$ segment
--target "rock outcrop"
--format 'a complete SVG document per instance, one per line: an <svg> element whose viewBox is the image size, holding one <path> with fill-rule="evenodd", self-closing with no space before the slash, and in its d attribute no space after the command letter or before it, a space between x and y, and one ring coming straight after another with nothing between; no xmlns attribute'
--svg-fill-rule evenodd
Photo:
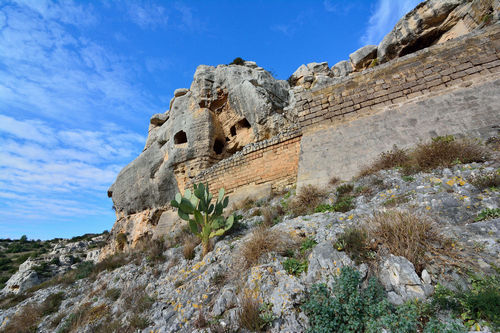
<svg viewBox="0 0 500 333"><path fill-rule="evenodd" d="M340 61L329 69L327 62L302 65L292 74L289 80L290 84L308 89L335 83L335 78L344 77L354 72L360 72L366 69L391 60L446 41L466 34L475 30L494 23L500 21L500 0L428 0L420 3L417 7L401 18L391 32L385 36L378 46L374 45L367 45L350 54L350 61Z"/></svg>
<svg viewBox="0 0 500 333"><path fill-rule="evenodd" d="M435 44L441 43L445 41L468 33L475 29L497 21L500 8L500 1L496 0L475 0L471 1L463 0L428 0L420 4L400 20L389 34L385 36L378 46L377 57L379 62L383 63L398 57L406 55Z"/></svg>
<svg viewBox="0 0 500 333"><path fill-rule="evenodd" d="M108 192L119 215L128 215L148 209L161 207L168 203L178 191L183 189L188 180L218 161L235 153L247 144L267 139L293 125L293 115L284 113L283 109L288 105L289 95L287 82L274 79L269 72L251 62L247 62L243 65L198 66L190 89L176 89L170 109L166 114L156 114L151 118L147 142L142 154L122 170Z"/></svg>
<svg viewBox="0 0 500 333"><path fill-rule="evenodd" d="M5 286L0 292L0 295L5 294L12 293L16 294L21 293L49 279L54 276L62 274L71 269L76 268L78 263L85 261L97 262L102 246L106 243L107 235L103 234L78 241L61 240L54 244L50 251L34 258L29 258L19 266L18 271L10 277Z"/></svg>
<svg viewBox="0 0 500 333"><path fill-rule="evenodd" d="M148 136L143 152L120 172L116 180L108 191L117 213L117 221L112 231L112 240L119 232L127 235L127 246L133 247L142 236L159 236L157 229L172 231L181 223L173 217L163 218L167 211L169 202L178 191L182 191L190 181L215 164L243 149L245 145L257 143L298 126L297 102L296 95L307 89L314 89L340 83L347 76L362 72L366 69L391 60L497 22L499 18L500 0L427 0L403 17L378 46L372 45L365 46L350 54L349 60L340 61L330 68L328 62L315 62L302 65L285 81L274 79L271 74L251 61L245 61L240 65L198 66L190 88L176 89L167 112L153 115L150 120ZM114 252L118 244L112 243L102 252L101 257ZM323 106L315 106L321 113Z"/></svg>

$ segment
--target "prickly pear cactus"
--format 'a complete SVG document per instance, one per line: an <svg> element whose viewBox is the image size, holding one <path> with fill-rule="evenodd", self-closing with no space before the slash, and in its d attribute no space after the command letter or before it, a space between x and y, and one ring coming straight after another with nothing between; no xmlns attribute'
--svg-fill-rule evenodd
<svg viewBox="0 0 500 333"><path fill-rule="evenodd" d="M190 231L200 238L203 246L203 256L211 250L210 245L210 239L216 236L221 236L233 226L234 219L234 215L230 215L227 219L222 215L224 208L228 207L229 197L224 197L225 191L222 187L219 192L216 201L212 203L213 196L209 191L208 185L201 184L194 184L194 191L186 190L183 197L180 193L176 193L175 200L171 200L171 205L178 209L178 213L179 217L189 222Z"/></svg>

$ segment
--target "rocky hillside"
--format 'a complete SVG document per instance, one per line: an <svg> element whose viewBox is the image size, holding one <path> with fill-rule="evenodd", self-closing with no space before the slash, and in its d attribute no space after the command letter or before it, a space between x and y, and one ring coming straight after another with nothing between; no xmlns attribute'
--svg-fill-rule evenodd
<svg viewBox="0 0 500 333"><path fill-rule="evenodd" d="M270 73L253 62L240 59L228 65L210 66L202 65L197 68L190 88L176 89L168 111L151 116L147 141L143 152L120 172L115 182L108 190L108 196L112 198L117 215L117 220L111 232L111 241L101 254L101 258L114 253L120 246L115 239L120 234L128 235L124 247L135 247L142 237L156 237L173 232L179 226L168 204L178 191L182 191L198 175L218 162L231 156L242 150L244 146L257 143L287 131L299 130L295 96L298 92L339 82L348 76L361 74L367 69L425 48L494 24L499 20L500 0L427 0L403 17L379 45L368 45L350 54L348 59L330 67L327 62L302 65L286 81L275 79Z"/></svg>
<svg viewBox="0 0 500 333"><path fill-rule="evenodd" d="M500 248L500 161L498 157L498 138L491 138L488 149L473 142L457 140L451 136L438 138L411 151L395 150L383 154L354 181L341 183L334 178L322 188L306 187L297 192L293 189L280 195L255 202L249 199L236 208L237 221L229 233L214 240L214 249L202 258L200 243L187 230L174 239L146 240L133 251L116 254L96 264L82 263L72 270L15 296L5 296L1 302L0 320L2 331L73 332L233 332L261 331L282 332L379 332L386 329L392 332L464 332L468 330L496 331L500 328L499 252Z"/></svg>
<svg viewBox="0 0 500 333"><path fill-rule="evenodd" d="M55 239L46 241L34 240L29 240L24 235L20 240L0 239L0 246L1 289L0 294L19 293L37 285L55 276L76 268L81 261L97 261L101 249L106 243L109 234L107 231L101 234L87 234L69 239Z"/></svg>
<svg viewBox="0 0 500 333"><path fill-rule="evenodd" d="M117 219L110 233L49 242L0 240L3 291L0 295L0 332L404 332L494 332L500 330L500 181L499 136L490 137L487 141L440 135L409 150L397 149L386 152L349 182L332 177L328 184L270 191L266 197L233 200L223 215L236 217L231 229L212 238L212 250L202 256L202 246L170 201L193 184L193 179L222 160L234 158L244 150L287 133L302 133L297 118L295 98L299 92L339 82L349 75L362 75L366 69L499 22L500 0L426 0L403 17L379 45L367 45L332 67L325 63L302 64L287 80L278 80L254 62L237 59L231 65L198 66L191 87L176 90L167 112L151 116L148 137L143 152L121 171L107 193L113 201Z"/></svg>

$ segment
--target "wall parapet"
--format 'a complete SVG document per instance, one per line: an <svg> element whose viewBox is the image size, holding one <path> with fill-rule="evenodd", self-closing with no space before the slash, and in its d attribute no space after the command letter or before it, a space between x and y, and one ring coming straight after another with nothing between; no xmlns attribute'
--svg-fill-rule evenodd
<svg viewBox="0 0 500 333"><path fill-rule="evenodd" d="M333 123L341 120L346 116L367 114L372 110L380 109L385 106L397 104L426 94L462 84L464 81L481 77L488 74L500 72L500 25L496 24L488 29L469 34L453 40L424 49L362 72L353 74L330 86L297 92L295 108L299 116L300 126L305 129L319 125Z"/></svg>

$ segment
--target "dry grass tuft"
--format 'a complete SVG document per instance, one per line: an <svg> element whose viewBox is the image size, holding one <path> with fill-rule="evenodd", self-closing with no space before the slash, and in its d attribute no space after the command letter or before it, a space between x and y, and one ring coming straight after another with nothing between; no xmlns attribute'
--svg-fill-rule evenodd
<svg viewBox="0 0 500 333"><path fill-rule="evenodd" d="M35 332L38 323L42 316L42 314L39 309L39 307L31 304L25 306L14 315L8 323L3 329L3 332L8 333L30 333Z"/></svg>
<svg viewBox="0 0 500 333"><path fill-rule="evenodd" d="M359 176L365 176L384 169L391 169L397 167L402 167L405 174L411 174L423 171L428 171L440 167L449 167L458 163L483 162L491 156L486 148L473 140L463 139L457 140L452 136L442 136L433 138L431 142L417 145L413 150L406 150L400 149L395 146L392 150L381 154L371 165L365 168L360 172Z"/></svg>
<svg viewBox="0 0 500 333"><path fill-rule="evenodd" d="M242 298L241 303L241 308L238 315L239 326L253 332L260 332L264 324L260 316L260 302L254 298L248 293L245 293Z"/></svg>
<svg viewBox="0 0 500 333"><path fill-rule="evenodd" d="M471 140L456 140L452 137L439 137L433 139L430 143L418 145L415 150L411 152L411 160L412 162L409 167L414 168L416 172L425 171L429 171L438 167L447 167L457 163L462 163L483 162L487 159L489 155L485 148L476 143Z"/></svg>
<svg viewBox="0 0 500 333"><path fill-rule="evenodd" d="M273 252L282 252L291 247L295 246L296 242L287 234L270 229L264 226L259 226L253 231L249 240L243 244L239 252L239 258L244 270L257 264L261 256L266 253Z"/></svg>
<svg viewBox="0 0 500 333"><path fill-rule="evenodd" d="M378 244L387 247L390 252L395 255L404 257L414 264L417 272L421 272L425 265L425 253L429 252L433 253L443 248L444 239L438 232L435 224L431 221L409 212L390 211L377 214L368 221L369 233L370 237L376 240Z"/></svg>
<svg viewBox="0 0 500 333"><path fill-rule="evenodd" d="M332 176L329 181L329 185L334 186L340 182L340 179L338 177Z"/></svg>
<svg viewBox="0 0 500 333"><path fill-rule="evenodd" d="M203 328L208 327L209 323L206 319L203 311L201 309L198 313L198 317L196 318L194 322L194 326L197 328Z"/></svg>
<svg viewBox="0 0 500 333"><path fill-rule="evenodd" d="M186 237L184 241L183 250L183 255L185 259L190 260L194 259L195 255L195 250L196 246L200 243L199 238L193 235L189 235L191 236Z"/></svg>
<svg viewBox="0 0 500 333"><path fill-rule="evenodd" d="M232 204L231 209L232 212L239 210L241 210L245 211L251 209L255 204L255 200L249 197L246 197L246 198L240 201L237 201Z"/></svg>
<svg viewBox="0 0 500 333"><path fill-rule="evenodd" d="M472 176L468 179L469 182L476 187L481 190L483 190L487 188L499 188L500 186L500 173L497 171L492 171L482 175Z"/></svg>
<svg viewBox="0 0 500 333"><path fill-rule="evenodd" d="M297 194L290 202L289 207L293 215L298 216L312 213L316 207L320 204L327 194L324 190L320 189L316 186L312 185L305 185L299 189Z"/></svg>
<svg viewBox="0 0 500 333"><path fill-rule="evenodd" d="M401 167L407 164L409 160L408 151L401 149L396 146L394 146L392 150L382 153L370 166L363 168L359 174L360 177L366 176L385 169L391 169L397 167Z"/></svg>

